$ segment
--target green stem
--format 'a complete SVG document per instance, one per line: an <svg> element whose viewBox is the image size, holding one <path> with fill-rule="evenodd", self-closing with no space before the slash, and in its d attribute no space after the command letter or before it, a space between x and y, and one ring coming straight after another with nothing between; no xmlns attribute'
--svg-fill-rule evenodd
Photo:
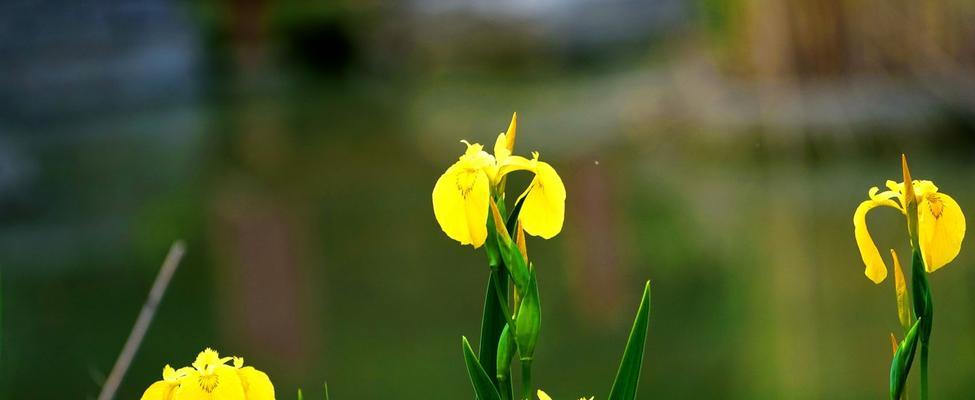
<svg viewBox="0 0 975 400"><path fill-rule="evenodd" d="M503 292L497 279L491 281L502 310L505 316L505 319L509 326L509 329L513 336L515 331L515 322L514 317L509 308L507 304L507 299Z"/></svg>
<svg viewBox="0 0 975 400"><path fill-rule="evenodd" d="M499 376L499 381L500 393L502 400L511 400L512 396L512 387L510 380L506 379L506 377Z"/></svg>
<svg viewBox="0 0 975 400"><path fill-rule="evenodd" d="M532 382L532 374L531 370L532 366L532 359L521 359L522 387L522 400L532 400L532 391L533 387Z"/></svg>
<svg viewBox="0 0 975 400"><path fill-rule="evenodd" d="M920 376L921 400L928 400L928 350L929 348L927 342L921 342Z"/></svg>

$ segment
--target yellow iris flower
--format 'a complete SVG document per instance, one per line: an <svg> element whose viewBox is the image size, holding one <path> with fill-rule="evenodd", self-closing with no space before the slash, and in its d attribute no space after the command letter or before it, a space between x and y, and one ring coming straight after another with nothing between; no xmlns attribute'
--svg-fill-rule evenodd
<svg viewBox="0 0 975 400"><path fill-rule="evenodd" d="M959 252L966 228L964 216L961 209L955 200L945 193L941 193L933 182L925 180L912 180L904 158L903 165L905 181L900 183L888 180L886 184L887 190L882 192L876 187L872 187L868 192L869 199L862 202L856 209L853 219L855 231L855 238L865 265L865 275L874 282L879 284L887 277L887 268L867 229L866 214L876 207L884 206L896 209L906 216L911 202L916 202L918 227L917 237L927 273L934 272L954 259ZM910 186L906 192L904 182L908 182Z"/></svg>
<svg viewBox="0 0 975 400"><path fill-rule="evenodd" d="M435 185L432 195L435 216L442 229L448 236L464 245L469 244L477 248L484 244L487 237L487 219L492 194L502 194L506 174L516 171L528 171L534 173L534 178L518 200L525 199L518 217L525 231L530 234L548 239L558 234L563 227L566 192L563 182L552 166L540 160L537 152L532 153L532 160L512 154L516 135L517 116L514 115L507 131L498 135L495 143L493 156L484 151L481 144L462 141L467 147L465 153L441 175Z"/></svg>
<svg viewBox="0 0 975 400"><path fill-rule="evenodd" d="M552 400L551 397L541 390L538 390L537 393L539 400ZM587 400L585 397L578 399L581 400ZM594 397L590 397L588 400L594 400Z"/></svg>
<svg viewBox="0 0 975 400"><path fill-rule="evenodd" d="M168 365L163 369L163 380L154 383L143 393L142 400L275 400L274 391L272 383L266 374L249 366L244 368L242 357L220 357L216 351L208 348L201 352L191 366L176 370ZM233 359L233 366L226 364Z"/></svg>

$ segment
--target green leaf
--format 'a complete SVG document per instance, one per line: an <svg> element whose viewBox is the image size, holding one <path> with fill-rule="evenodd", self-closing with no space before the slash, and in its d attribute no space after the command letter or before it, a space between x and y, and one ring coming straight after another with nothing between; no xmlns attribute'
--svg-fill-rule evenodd
<svg viewBox="0 0 975 400"><path fill-rule="evenodd" d="M303 394L301 389L299 387L297 394L297 400L303 400Z"/></svg>
<svg viewBox="0 0 975 400"><path fill-rule="evenodd" d="M514 240L506 240L498 235L497 241L503 262L507 270L519 293L524 293L528 289L528 285L531 275L530 270L527 265L523 256L518 248Z"/></svg>
<svg viewBox="0 0 975 400"><path fill-rule="evenodd" d="M650 290L649 281L647 281L640 305L636 316L621 360L619 369L608 397L609 400L634 400L636 396L644 355L650 309Z"/></svg>
<svg viewBox="0 0 975 400"><path fill-rule="evenodd" d="M491 379L487 374L481 364L478 360L466 337L462 337L462 345L464 354L464 358L469 376L475 393L479 400L500 400L500 396Z"/></svg>
<svg viewBox="0 0 975 400"><path fill-rule="evenodd" d="M918 319L907 333L904 339L900 343L891 363L890 376L890 400L899 400L904 389L913 361L918 342L918 329L921 324L922 319Z"/></svg>
<svg viewBox="0 0 975 400"><path fill-rule="evenodd" d="M329 400L330 399L327 382L325 383L324 384L324 398L325 400Z"/></svg>
<svg viewBox="0 0 975 400"><path fill-rule="evenodd" d="M502 262L500 257L499 242L497 230L495 227L494 219L489 215L487 223L487 231L488 235L486 239L484 248L487 256L489 266L492 270L502 267Z"/></svg>
<svg viewBox="0 0 975 400"><path fill-rule="evenodd" d="M503 296L507 289L507 274L501 269L491 270L486 289L479 342L479 357L484 367L485 371L491 379L493 384L497 386L497 378L496 361L498 344L503 330L506 325L506 319L494 285L501 281L506 284L498 286Z"/></svg>
<svg viewBox="0 0 975 400"><path fill-rule="evenodd" d="M521 197L521 198L517 200L515 205L512 210L506 222L506 228L508 232L512 235L514 235L516 225L520 211L525 200L525 197Z"/></svg>

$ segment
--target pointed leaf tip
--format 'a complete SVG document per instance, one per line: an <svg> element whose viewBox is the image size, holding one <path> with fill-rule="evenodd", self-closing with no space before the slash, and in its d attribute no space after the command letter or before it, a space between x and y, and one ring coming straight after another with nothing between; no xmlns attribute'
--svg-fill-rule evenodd
<svg viewBox="0 0 975 400"><path fill-rule="evenodd" d="M485 371L478 360L466 337L462 335L462 343L464 358L471 383L478 400L500 400L500 395L491 379Z"/></svg>
<svg viewBox="0 0 975 400"><path fill-rule="evenodd" d="M609 400L634 400L636 397L645 349L650 309L650 285L649 279L645 285L640 305L636 316L621 360L619 369L608 397Z"/></svg>

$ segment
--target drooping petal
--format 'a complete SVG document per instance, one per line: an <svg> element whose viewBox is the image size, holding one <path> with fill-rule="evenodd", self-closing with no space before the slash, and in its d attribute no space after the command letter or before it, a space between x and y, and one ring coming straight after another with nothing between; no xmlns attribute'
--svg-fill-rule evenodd
<svg viewBox="0 0 975 400"><path fill-rule="evenodd" d="M173 397L173 392L177 385L171 382L162 380L156 382L149 386L143 394L140 400L171 400Z"/></svg>
<svg viewBox="0 0 975 400"><path fill-rule="evenodd" d="M866 214L872 209L883 204L872 200L866 200L859 205L854 213L853 222L855 230L855 238L863 261L865 265L865 275L875 283L879 284L887 277L887 268L881 256L868 231L866 223Z"/></svg>
<svg viewBox="0 0 975 400"><path fill-rule="evenodd" d="M451 238L458 241L463 245L470 244L477 248L484 244L487 236L487 228L488 204L490 197L490 187L488 175L481 169L469 168L462 159L453 165L438 179L432 194L433 205L435 216L443 231Z"/></svg>
<svg viewBox="0 0 975 400"><path fill-rule="evenodd" d="M966 228L966 223L962 210L955 200L945 193L929 192L919 198L918 209L919 241L927 272L934 272L954 259L960 251Z"/></svg>
<svg viewBox="0 0 975 400"><path fill-rule="evenodd" d="M274 400L274 388L268 376L263 372L249 366L237 369L237 373L239 377L247 400Z"/></svg>
<svg viewBox="0 0 975 400"><path fill-rule="evenodd" d="M522 196L525 197L519 217L525 231L531 235L549 239L555 236L561 231L564 221L566 190L560 177L551 165L536 159L531 161L535 164L534 170L535 176L531 183Z"/></svg>
<svg viewBox="0 0 975 400"><path fill-rule="evenodd" d="M880 192L878 188L872 187L868 192L868 197L879 205L889 206L890 207L895 208L904 213L902 194L898 191L891 190ZM901 202L895 202L892 198L898 198Z"/></svg>

